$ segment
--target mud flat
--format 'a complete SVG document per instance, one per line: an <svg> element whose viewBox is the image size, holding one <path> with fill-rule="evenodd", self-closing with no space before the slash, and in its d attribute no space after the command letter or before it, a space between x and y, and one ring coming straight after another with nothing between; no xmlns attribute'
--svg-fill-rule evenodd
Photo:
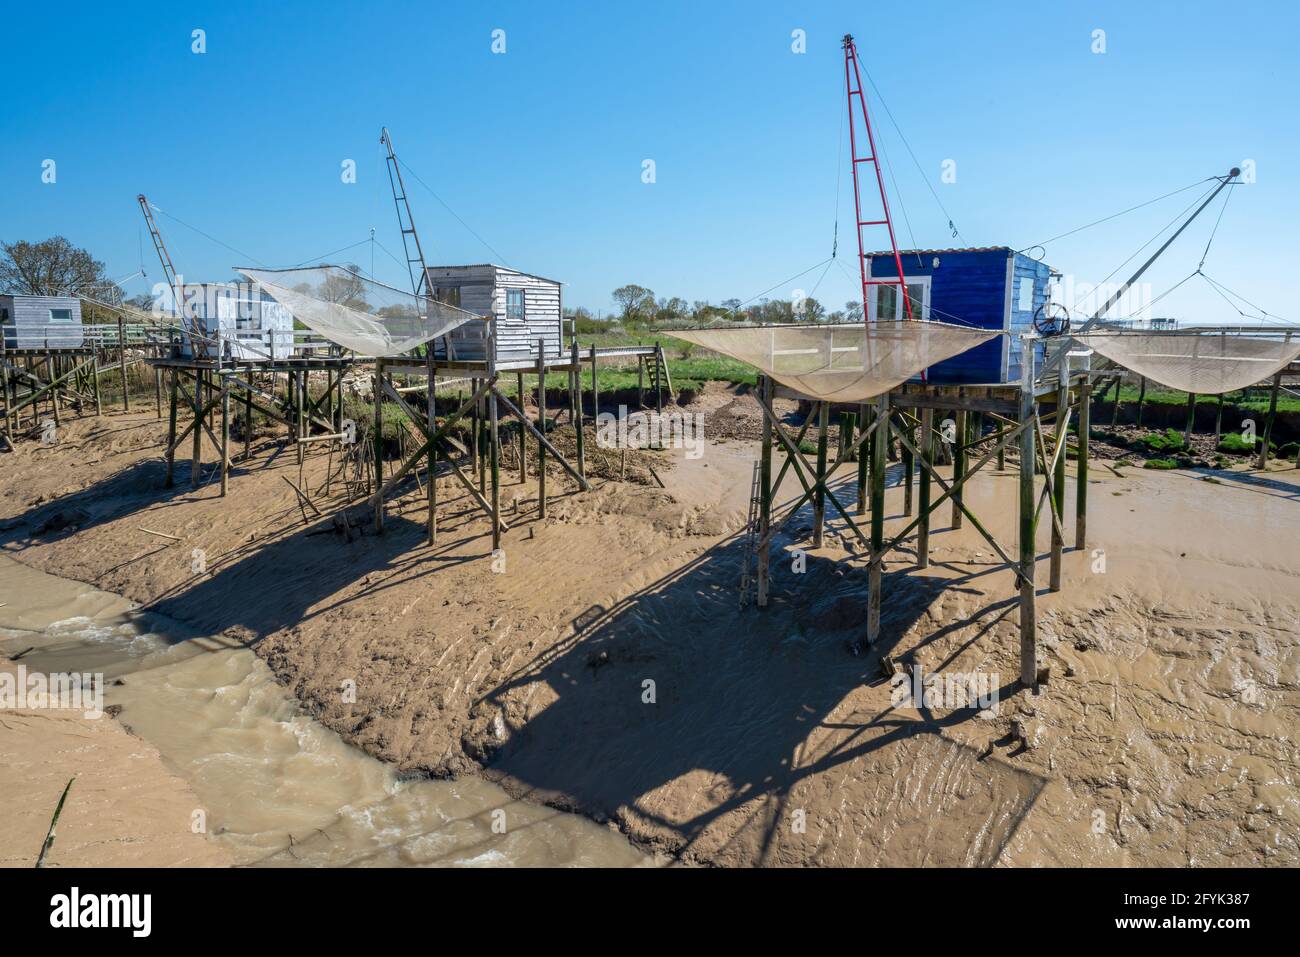
<svg viewBox="0 0 1300 957"><path fill-rule="evenodd" d="M763 612L737 605L753 445L722 441L662 472L666 489L601 482L588 495L555 497L545 523L535 520L532 484L505 484L505 569L493 573L484 522L450 484L440 486L440 544L422 545L422 499L415 491L393 507L384 535L345 540L320 519L305 524L280 475L297 478L297 465L267 442L248 471L237 469L225 501L211 484L191 493L181 465L177 490L163 490L159 424L146 414L67 424L64 445L8 455L0 512L4 553L26 564L114 591L200 631L250 646L314 718L402 772L484 776L518 797L614 823L638 844L693 863L793 865L1248 865L1300 863L1300 768L1295 739L1300 713L1300 486L1293 472L1163 473L1093 468L1089 549L1065 553L1064 592L1046 593L1046 526L1040 544L1041 655L1052 676L1038 697L1013 691L1018 655L1013 579L972 529L950 530L946 508L934 520L931 569L919 573L902 551L885 570L884 649L923 674L991 676L1004 693L994 708L892 699L875 657L846 653L866 617L865 562L839 521L799 574L788 554L774 560L773 605ZM966 497L997 537L1014 549L1015 474L981 474ZM902 529L901 489L889 488L887 529ZM305 468L312 489L323 481L326 458L314 455ZM700 402L709 413L739 404L707 393ZM206 556L206 572L192 571L194 549Z"/></svg>

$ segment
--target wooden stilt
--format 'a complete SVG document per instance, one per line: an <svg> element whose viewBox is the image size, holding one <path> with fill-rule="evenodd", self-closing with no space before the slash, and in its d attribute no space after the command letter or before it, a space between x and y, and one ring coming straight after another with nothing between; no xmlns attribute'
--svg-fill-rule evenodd
<svg viewBox="0 0 1300 957"><path fill-rule="evenodd" d="M100 383L100 350L97 346L92 353L92 363L91 368L92 386L95 405L95 413L97 417L102 416L102 401Z"/></svg>
<svg viewBox="0 0 1300 957"><path fill-rule="evenodd" d="M221 376L221 434L220 493L221 497L225 497L228 490L228 480L230 464L229 444L230 440L230 405L229 382L226 376Z"/></svg>
<svg viewBox="0 0 1300 957"><path fill-rule="evenodd" d="M1076 480L1076 510L1075 549L1085 549L1087 536L1086 529L1090 444L1090 432L1091 380L1086 371L1079 387L1078 410L1079 408Z"/></svg>
<svg viewBox="0 0 1300 957"><path fill-rule="evenodd" d="M814 548L822 547L824 539L825 509L825 487L827 460L829 417L830 403L825 401L818 402L818 435L816 469L816 487L813 504L813 528L812 543Z"/></svg>
<svg viewBox="0 0 1300 957"><path fill-rule="evenodd" d="M117 321L118 329L119 367L123 396L123 408L125 412L130 412L129 395L126 372L126 342L124 328L124 321L120 316Z"/></svg>
<svg viewBox="0 0 1300 957"><path fill-rule="evenodd" d="M1051 591L1060 592L1064 541L1063 533L1065 496L1066 450L1068 446L1069 370L1070 357L1066 354L1062 356L1058 370L1059 380L1055 426L1056 436L1060 449L1055 458L1053 473L1052 507L1056 517L1052 527L1049 585Z"/></svg>
<svg viewBox="0 0 1300 957"><path fill-rule="evenodd" d="M436 443L431 443L428 453L427 464L427 543L432 547L436 542L437 475L438 453ZM426 406L428 434L432 435L436 430L436 370L433 345L429 343L426 347ZM494 498L498 484L494 466L493 482ZM493 443L495 447L495 422L493 422ZM494 512L494 528L496 516Z"/></svg>
<svg viewBox="0 0 1300 957"><path fill-rule="evenodd" d="M923 464L919 475L919 520L917 545L918 567L926 569L929 565L929 545L931 486L931 475L925 465L933 465L933 409L927 407L921 410L921 438L920 451Z"/></svg>
<svg viewBox="0 0 1300 957"><path fill-rule="evenodd" d="M545 359L545 339L538 338L537 375L538 380L537 389L537 426L539 434L546 435ZM546 516L546 453L545 444L538 442L538 517L543 520Z"/></svg>
<svg viewBox="0 0 1300 957"><path fill-rule="evenodd" d="M1222 423L1225 400L1225 394L1221 392L1218 396L1216 405L1215 444L1216 450L1220 443L1222 434Z"/></svg>
<svg viewBox="0 0 1300 957"><path fill-rule="evenodd" d="M575 337L571 346L572 377L574 396L577 461L578 473L585 478L585 449L584 422L585 416L582 399L581 374L578 345Z"/></svg>
<svg viewBox="0 0 1300 957"><path fill-rule="evenodd" d="M500 492L500 476L499 455L500 449L498 425L499 417L498 412L497 395L495 389L488 395L488 406L490 438L491 482L492 546L494 551L501 547Z"/></svg>
<svg viewBox="0 0 1300 957"><path fill-rule="evenodd" d="M656 401L656 412L657 416L662 416L663 400L663 386L662 377L666 364L663 351L660 343L656 340L655 347L655 379Z"/></svg>
<svg viewBox="0 0 1300 957"><path fill-rule="evenodd" d="M165 488L173 488L177 422L178 414L179 382L178 384L179 370L173 369L171 374L169 420L169 430L166 454L166 471Z"/></svg>
<svg viewBox="0 0 1300 957"><path fill-rule="evenodd" d="M1187 403L1187 416L1184 434L1184 444L1190 446L1190 437L1194 429L1195 417L1196 393L1189 392Z"/></svg>
<svg viewBox="0 0 1300 957"><path fill-rule="evenodd" d="M1282 372L1278 371L1274 376L1270 392L1270 400L1263 433L1256 462L1256 468L1260 470L1266 469L1268 460L1271 437L1276 416Z"/></svg>
<svg viewBox="0 0 1300 957"><path fill-rule="evenodd" d="M519 465L519 483L525 483L527 478L527 439L526 430L520 428L518 439ZM517 376L517 396L521 411L525 406L524 376L521 371Z"/></svg>
<svg viewBox="0 0 1300 957"><path fill-rule="evenodd" d="M1023 429L1020 435L1019 464L1019 541L1020 683L1027 688L1036 688L1037 676L1036 637L1036 619L1034 577L1036 556L1035 539L1034 469L1035 453L1035 381L1033 339L1028 337L1024 351L1019 416Z"/></svg>
<svg viewBox="0 0 1300 957"><path fill-rule="evenodd" d="M865 448L859 446L857 467L857 515L865 515L867 511L868 493L867 489L870 457L870 444ZM869 411L870 407L868 403L860 403L858 414L858 435L860 436L868 429L870 421Z"/></svg>
<svg viewBox="0 0 1300 957"><path fill-rule="evenodd" d="M154 371L155 385L156 411L156 418L161 421L162 415L162 372L161 368L155 367Z"/></svg>
<svg viewBox="0 0 1300 957"><path fill-rule="evenodd" d="M196 368L194 382L193 407L192 451L191 466L191 489L199 488L201 468L201 431L204 420L203 397L203 389L206 373Z"/></svg>
<svg viewBox="0 0 1300 957"><path fill-rule="evenodd" d="M903 509L904 516L911 516L913 511L914 483L915 464L913 455L905 443L900 451L900 457L903 473L904 500ZM907 434L910 441L914 439L914 433L911 425L906 421L899 424Z"/></svg>
<svg viewBox="0 0 1300 957"><path fill-rule="evenodd" d="M885 393L876 399L876 421L881 423L871 438L871 522L870 535L872 563L868 572L869 584L867 635L867 645L873 645L879 640L881 611L881 593L883 561L874 560L882 554L884 516L885 463L888 440L889 394Z"/></svg>
<svg viewBox="0 0 1300 957"><path fill-rule="evenodd" d="M374 504L374 520L376 533L382 534L384 525L383 482L382 462L383 458L382 411L382 397L383 363L382 359L376 359L373 387L374 417L374 457L373 468L376 494Z"/></svg>
<svg viewBox="0 0 1300 957"><path fill-rule="evenodd" d="M243 459L246 464L251 457L251 438L253 429L252 408L252 390L246 386L243 390L243 442L244 446ZM250 384L254 375L252 366L249 366L246 374Z"/></svg>
<svg viewBox="0 0 1300 957"><path fill-rule="evenodd" d="M1139 429L1143 426L1144 404L1147 385L1147 380L1145 376L1140 377L1139 393L1136 414L1136 424ZM1091 390L1091 381L1088 379L1088 386L1090 392Z"/></svg>
<svg viewBox="0 0 1300 957"><path fill-rule="evenodd" d="M760 468L760 490L756 592L758 608L764 608L768 605L770 565L772 490L772 464L773 430L771 420L763 414ZM767 407L771 406L772 392L772 380L761 375L757 383L759 394L765 398Z"/></svg>
<svg viewBox="0 0 1300 957"><path fill-rule="evenodd" d="M967 414L965 410L956 410L955 415L955 437L952 448L953 460L953 483L959 482L965 473L968 437L967 422ZM963 499L961 490L952 496L952 528L957 529L961 528L963 515L962 506Z"/></svg>
<svg viewBox="0 0 1300 957"><path fill-rule="evenodd" d="M591 375L593 399L593 419L597 418L600 412L599 393L597 365L597 346L593 343L590 347L590 353Z"/></svg>

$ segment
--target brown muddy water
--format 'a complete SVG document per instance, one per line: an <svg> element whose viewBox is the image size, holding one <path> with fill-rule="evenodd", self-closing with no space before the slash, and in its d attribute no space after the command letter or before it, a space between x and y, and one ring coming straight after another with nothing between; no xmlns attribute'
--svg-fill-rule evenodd
<svg viewBox="0 0 1300 957"><path fill-rule="evenodd" d="M473 777L450 781L403 778L389 766L352 747L304 713L252 650L217 638L194 634L172 620L139 612L126 599L31 569L0 555L0 653L10 656L32 647L21 659L30 673L103 673L105 706L122 705L120 720L160 752L203 802L210 839L225 845L239 865L262 866L635 866L653 863L617 832L578 816L515 800L495 785Z"/></svg>

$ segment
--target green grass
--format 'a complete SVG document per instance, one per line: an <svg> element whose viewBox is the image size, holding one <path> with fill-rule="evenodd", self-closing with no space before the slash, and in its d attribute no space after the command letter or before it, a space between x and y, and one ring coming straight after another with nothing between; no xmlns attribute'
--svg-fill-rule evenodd
<svg viewBox="0 0 1300 957"><path fill-rule="evenodd" d="M1269 388L1260 387L1250 390L1252 396L1248 399L1243 398L1244 392L1231 393L1224 396L1225 411L1234 406L1238 409L1267 413L1269 402ZM1187 403L1187 393L1149 386L1144 399L1144 404L1155 404L1185 407ZM1281 412L1300 412L1300 398L1279 394L1277 410ZM1140 392L1139 387L1126 385L1120 389L1120 400L1123 405L1136 405ZM1218 396L1197 396L1196 406L1206 405L1214 407L1218 404ZM1113 399L1113 389L1105 396L1108 403ZM1095 394L1101 393L1099 388Z"/></svg>
<svg viewBox="0 0 1300 957"><path fill-rule="evenodd" d="M1180 468L1178 461L1171 458L1153 458L1145 461L1143 465L1144 469L1165 470L1170 470Z"/></svg>

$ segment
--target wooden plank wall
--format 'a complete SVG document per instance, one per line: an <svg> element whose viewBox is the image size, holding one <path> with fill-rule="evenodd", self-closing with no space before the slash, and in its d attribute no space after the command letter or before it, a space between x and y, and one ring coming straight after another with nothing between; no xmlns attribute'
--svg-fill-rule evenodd
<svg viewBox="0 0 1300 957"><path fill-rule="evenodd" d="M435 290L456 286L460 288L461 308L480 314L492 315L497 325L497 361L515 361L536 358L538 338L544 339L547 357L559 357L561 352L561 288L559 283L498 266L428 267L429 286ZM449 335L454 358L477 361L485 358L486 331L482 323L466 323ZM506 319L507 289L521 289L524 293L525 316L522 322ZM435 354L440 358L448 358L440 345Z"/></svg>
<svg viewBox="0 0 1300 957"><path fill-rule="evenodd" d="M82 319L80 300L74 297L52 296L0 296L0 307L9 311L9 319L4 328L6 348L76 348L84 345L84 337L81 329ZM70 309L72 318L66 323L67 331L51 329L50 309Z"/></svg>

